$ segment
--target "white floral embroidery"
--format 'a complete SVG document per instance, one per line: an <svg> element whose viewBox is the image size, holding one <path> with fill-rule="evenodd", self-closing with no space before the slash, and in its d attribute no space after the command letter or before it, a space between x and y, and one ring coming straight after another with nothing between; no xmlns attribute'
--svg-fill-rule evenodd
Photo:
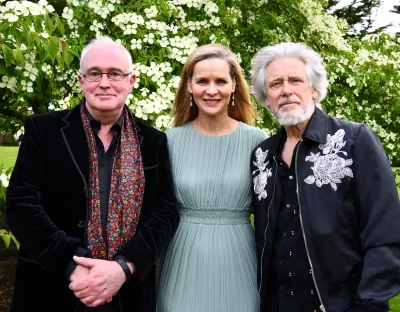
<svg viewBox="0 0 400 312"><path fill-rule="evenodd" d="M314 164L311 168L313 171L314 175L309 175L305 180L306 184L311 184L315 183L319 187L325 184L330 184L333 189L337 192L337 186L345 176L353 177L353 172L348 166L352 165L353 161L352 159L345 159L337 155L342 152L346 157L348 152L340 151L345 145L347 141L343 141L345 133L344 129L340 129L332 136L328 134L326 144L321 144L317 147L322 150L323 155L320 156L320 151L316 154L310 153L310 155L305 158L305 161L313 162Z"/></svg>
<svg viewBox="0 0 400 312"><path fill-rule="evenodd" d="M258 148L255 153L256 159L256 161L253 161L253 165L259 168L252 172L253 176L257 171L259 171L259 175L258 175L253 178L254 190L255 194L258 195L258 199L260 202L262 198L263 199L267 198L267 193L265 189L265 187L267 184L267 179L272 176L272 174L271 169L266 168L269 163L269 161L266 162L268 151L267 149L264 153L261 148Z"/></svg>

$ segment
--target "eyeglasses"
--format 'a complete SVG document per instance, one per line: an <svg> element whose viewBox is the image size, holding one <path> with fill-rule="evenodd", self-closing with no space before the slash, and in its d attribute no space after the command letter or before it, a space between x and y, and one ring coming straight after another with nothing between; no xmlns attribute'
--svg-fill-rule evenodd
<svg viewBox="0 0 400 312"><path fill-rule="evenodd" d="M86 73L87 74L82 74L83 77L92 82L96 82L100 81L104 73L105 74L106 74L109 80L112 81L121 81L127 76L131 74L131 72L127 73L123 73L122 71L114 70L113 70L109 72L101 72L97 70L91 70Z"/></svg>

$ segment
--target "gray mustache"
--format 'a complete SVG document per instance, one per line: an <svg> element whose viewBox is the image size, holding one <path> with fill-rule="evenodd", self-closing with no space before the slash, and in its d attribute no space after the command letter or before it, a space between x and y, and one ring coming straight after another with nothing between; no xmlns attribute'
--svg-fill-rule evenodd
<svg viewBox="0 0 400 312"><path fill-rule="evenodd" d="M289 103L294 103L301 104L301 100L297 98L283 98L281 99L280 99L278 103L278 107L280 107L282 105Z"/></svg>

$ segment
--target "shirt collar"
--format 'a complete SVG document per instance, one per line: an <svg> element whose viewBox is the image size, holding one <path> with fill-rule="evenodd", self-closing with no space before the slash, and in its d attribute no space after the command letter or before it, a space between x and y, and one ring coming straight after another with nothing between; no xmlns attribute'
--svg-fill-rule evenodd
<svg viewBox="0 0 400 312"><path fill-rule="evenodd" d="M87 108L85 104L84 106L84 110L89 120L91 127L96 134L100 131L101 127L101 126L100 122L95 119L90 113ZM118 133L122 128L123 118L123 114L122 112L120 116L118 119L113 125L111 128L111 131L115 133Z"/></svg>

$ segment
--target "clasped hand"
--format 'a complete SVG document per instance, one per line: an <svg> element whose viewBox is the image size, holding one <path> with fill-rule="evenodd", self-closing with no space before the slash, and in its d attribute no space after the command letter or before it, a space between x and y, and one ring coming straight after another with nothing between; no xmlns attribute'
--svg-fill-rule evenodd
<svg viewBox="0 0 400 312"><path fill-rule="evenodd" d="M73 260L77 263L77 267L71 275L70 280L69 288L73 291L75 296L80 299L82 303L89 307L96 307L107 302L111 302L113 297L119 290L125 281L126 277L120 265L113 261L87 258L74 256Z"/></svg>

